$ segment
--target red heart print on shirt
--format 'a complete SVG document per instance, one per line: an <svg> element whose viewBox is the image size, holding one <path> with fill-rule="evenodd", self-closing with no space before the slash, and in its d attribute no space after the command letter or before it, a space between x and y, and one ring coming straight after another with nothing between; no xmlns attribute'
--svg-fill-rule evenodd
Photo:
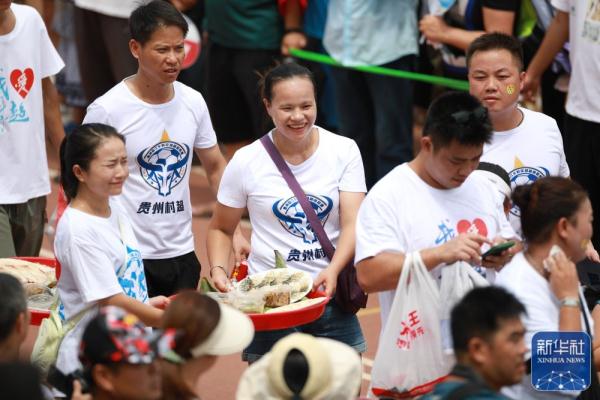
<svg viewBox="0 0 600 400"><path fill-rule="evenodd" d="M10 74L10 81L13 87L22 98L25 99L33 85L34 81L34 73L31 68L27 68L22 71L18 69L13 70Z"/></svg>
<svg viewBox="0 0 600 400"><path fill-rule="evenodd" d="M466 219L460 220L457 224L457 230L459 234L464 233L477 233L483 236L487 237L488 232L487 227L484 221L479 218L475 218L472 222Z"/></svg>

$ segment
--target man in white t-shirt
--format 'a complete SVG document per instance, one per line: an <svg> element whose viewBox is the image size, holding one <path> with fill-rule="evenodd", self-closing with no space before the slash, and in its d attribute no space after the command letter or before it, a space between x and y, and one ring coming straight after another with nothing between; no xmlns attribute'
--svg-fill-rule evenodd
<svg viewBox="0 0 600 400"><path fill-rule="evenodd" d="M556 54L560 51L567 40L570 44L570 60L572 67L567 98L565 122L565 152L571 171L571 177L587 190L594 210L600 209L600 146L598 139L600 128L600 54L600 0L551 0L556 10L556 14L536 54L529 65L523 91L528 97L533 97L539 87L540 77L550 65ZM600 219L596 218L593 223L594 231L592 242L596 250L600 245Z"/></svg>
<svg viewBox="0 0 600 400"><path fill-rule="evenodd" d="M189 179L194 149L205 169L211 188L216 192L226 162L219 149L206 104L200 93L176 81L184 56L184 39L188 25L179 12L168 2L153 1L136 9L131 15L129 24L132 37L130 44L131 53L138 61L138 73L121 82L89 106L84 123L99 122L114 126L126 139L130 173L120 198L125 209L129 213L144 261L149 296L170 295L184 288L196 288L200 272L200 265L194 251L194 239L192 233Z"/></svg>
<svg viewBox="0 0 600 400"><path fill-rule="evenodd" d="M383 327L387 320L406 253L419 251L426 266L434 276L439 276L441 267L461 260L470 262L490 279L494 279L496 269L501 268L510 258L514 252L513 248L499 255L481 259L482 250L493 242L498 243L516 236L504 214L502 201L485 177L471 173L478 165L484 143L490 140L492 133L486 109L473 97L466 93L449 92L441 96L430 106L424 126L420 152L415 159L397 167L376 184L368 194L359 211L357 223L355 259L360 286L367 292L379 292Z"/></svg>
<svg viewBox="0 0 600 400"><path fill-rule="evenodd" d="M467 51L467 63L469 70L470 93L479 99L487 109L494 130L491 142L485 145L481 160L499 165L508 172L512 188L518 185L531 183L541 177L550 175L568 177L569 171L564 152L561 134L555 120L544 114L519 107L518 102L524 78L522 48L518 39L502 33L490 33L481 36L471 43ZM516 232L520 235L520 213L518 207L512 207L509 216L510 222Z"/></svg>
<svg viewBox="0 0 600 400"><path fill-rule="evenodd" d="M41 247L45 217L46 195L51 192L46 152L46 135L57 151L64 134L59 109L58 95L50 77L61 70L64 64L50 40L41 16L32 7L1 1L0 7L0 176L2 183L0 191L0 257L23 256L38 256Z"/></svg>

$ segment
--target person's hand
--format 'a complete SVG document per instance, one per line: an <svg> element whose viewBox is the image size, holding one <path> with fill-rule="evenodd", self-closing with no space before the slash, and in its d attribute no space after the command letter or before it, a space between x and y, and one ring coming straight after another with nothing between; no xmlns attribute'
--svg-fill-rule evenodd
<svg viewBox="0 0 600 400"><path fill-rule="evenodd" d="M213 267L210 272L210 277L214 288L221 292L227 292L232 290L233 286L223 268L217 267Z"/></svg>
<svg viewBox="0 0 600 400"><path fill-rule="evenodd" d="M541 81L541 77L532 73L527 72L527 73L523 82L523 88L521 92L525 100L529 102L535 102L537 96Z"/></svg>
<svg viewBox="0 0 600 400"><path fill-rule="evenodd" d="M463 233L437 248L444 264L451 264L461 260L475 265L481 265L481 245L485 243L491 244L490 242L486 237L476 233Z"/></svg>
<svg viewBox="0 0 600 400"><path fill-rule="evenodd" d="M171 300L168 297L160 295L161 296L157 296L150 298L149 299L149 304L155 308L164 309L167 307Z"/></svg>
<svg viewBox="0 0 600 400"><path fill-rule="evenodd" d="M545 264L550 275L549 280L552 291L559 300L569 297L579 298L579 280L575 264L567 258L568 257L561 251L545 259Z"/></svg>
<svg viewBox="0 0 600 400"><path fill-rule="evenodd" d="M492 255L482 258L482 266L495 269L496 271L500 271L512 258L518 251L518 246L516 245L504 251L498 255ZM504 238L500 237L494 238L493 244L494 246L509 241Z"/></svg>
<svg viewBox="0 0 600 400"><path fill-rule="evenodd" d="M334 271L331 267L327 267L319 273L317 277L313 283L313 290L318 290L319 286L324 286L326 295L327 297L331 297L335 291L337 284L338 273Z"/></svg>
<svg viewBox="0 0 600 400"><path fill-rule="evenodd" d="M285 56L290 56L290 49L293 48L301 49L307 46L307 40L305 34L299 32L291 31L293 32L288 32L282 37L281 46L281 54Z"/></svg>
<svg viewBox="0 0 600 400"><path fill-rule="evenodd" d="M241 262L247 260L249 254L251 249L251 245L246 238L242 233L240 228L238 227L234 232L232 240L232 246L234 255L235 265L237 268Z"/></svg>
<svg viewBox="0 0 600 400"><path fill-rule="evenodd" d="M594 247L593 242L589 241L586 248L586 255L588 259L594 262L599 263L600 263L600 256L598 252Z"/></svg>
<svg viewBox="0 0 600 400"><path fill-rule="evenodd" d="M425 37L429 43L444 43L444 39L448 28L448 26L445 22L441 16L437 16L429 14L424 16L419 23L419 28L421 32Z"/></svg>
<svg viewBox="0 0 600 400"><path fill-rule="evenodd" d="M73 382L73 390L71 398L73 400L93 400L93 398L91 394L83 394L82 392L81 383L76 378Z"/></svg>

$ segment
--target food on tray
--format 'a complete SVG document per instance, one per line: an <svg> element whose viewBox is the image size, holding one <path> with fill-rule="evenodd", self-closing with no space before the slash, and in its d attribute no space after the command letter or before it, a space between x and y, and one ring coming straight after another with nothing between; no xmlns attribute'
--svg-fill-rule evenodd
<svg viewBox="0 0 600 400"><path fill-rule="evenodd" d="M276 268L271 270L248 276L241 281L237 287L237 291L243 293L248 293L262 291L266 294L273 291L277 291L278 287L285 286L289 287L291 292L290 299L290 303L300 300L309 292L312 287L312 277L306 272L290 268Z"/></svg>
<svg viewBox="0 0 600 400"><path fill-rule="evenodd" d="M290 291L277 291L264 294L265 306L268 307L278 307L288 305L290 304Z"/></svg>
<svg viewBox="0 0 600 400"><path fill-rule="evenodd" d="M215 300L224 304L233 305L233 293L229 292L218 292L213 291L205 293L204 293Z"/></svg>
<svg viewBox="0 0 600 400"><path fill-rule="evenodd" d="M0 258L0 272L12 275L19 279L23 285L30 284L36 284L43 287L54 287L56 284L56 277L54 268L49 267L41 264L10 258Z"/></svg>
<svg viewBox="0 0 600 400"><path fill-rule="evenodd" d="M34 283L24 283L23 286L28 297L44 293L47 289L47 287Z"/></svg>
<svg viewBox="0 0 600 400"><path fill-rule="evenodd" d="M239 310L246 313L263 313L265 305L265 300L263 295L259 293L255 293L251 294L246 293L241 295L239 294L233 294L233 300L232 305Z"/></svg>
<svg viewBox="0 0 600 400"><path fill-rule="evenodd" d="M270 313L287 312L302 309L312 305L318 304L326 300L326 297L319 297L317 298L313 298L300 301L283 306L275 308L265 311L265 313L272 314Z"/></svg>
<svg viewBox="0 0 600 400"><path fill-rule="evenodd" d="M28 297L28 307L33 308L44 310L49 310L52 305L57 298L49 292L43 292L45 293L36 294Z"/></svg>

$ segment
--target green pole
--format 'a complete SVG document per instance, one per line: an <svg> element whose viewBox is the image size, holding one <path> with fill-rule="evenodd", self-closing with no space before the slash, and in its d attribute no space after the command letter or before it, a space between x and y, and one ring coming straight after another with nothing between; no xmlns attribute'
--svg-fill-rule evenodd
<svg viewBox="0 0 600 400"><path fill-rule="evenodd" d="M345 66L335 60L329 56L319 53L296 49L291 49L290 52L292 56L302 59L319 63L327 64L332 66L353 69L364 72L401 78L424 82L447 87L453 89L466 91L470 90L468 81L454 79L417 73L408 71L387 68L383 67L366 65L362 66Z"/></svg>

